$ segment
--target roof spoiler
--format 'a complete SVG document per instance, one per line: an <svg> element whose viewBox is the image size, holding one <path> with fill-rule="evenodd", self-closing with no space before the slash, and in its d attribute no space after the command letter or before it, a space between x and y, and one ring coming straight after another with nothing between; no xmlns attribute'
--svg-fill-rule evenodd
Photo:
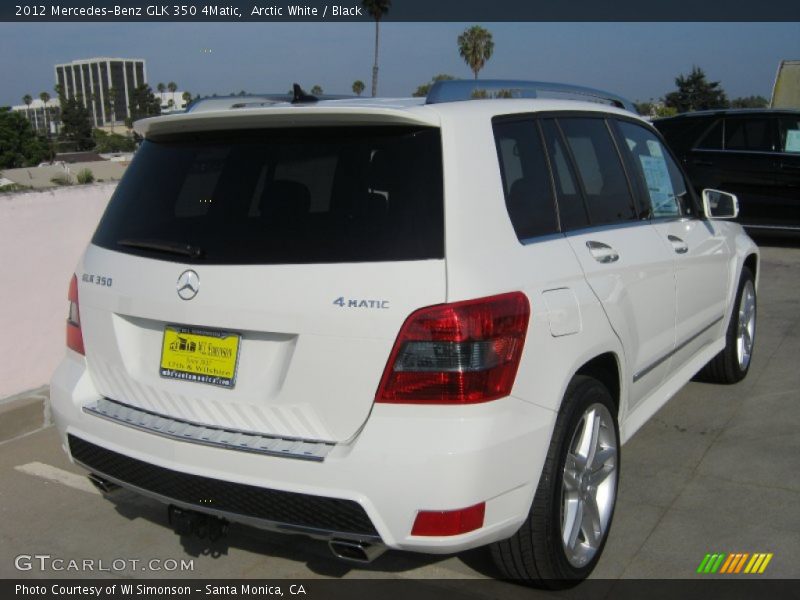
<svg viewBox="0 0 800 600"><path fill-rule="evenodd" d="M447 80L434 83L426 98L426 104L433 104L485 98L537 98L541 93L571 96L598 102L604 102L616 107L636 113L636 110L632 102L612 93L587 87L559 83L517 80Z"/></svg>

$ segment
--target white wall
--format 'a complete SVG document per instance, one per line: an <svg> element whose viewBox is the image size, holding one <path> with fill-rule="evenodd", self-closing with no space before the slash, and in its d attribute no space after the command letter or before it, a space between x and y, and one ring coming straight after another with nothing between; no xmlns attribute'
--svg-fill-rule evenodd
<svg viewBox="0 0 800 600"><path fill-rule="evenodd" d="M68 284L83 251L117 183L93 185L64 187L53 190L20 194L0 195L0 398L46 384L65 352L65 321L68 307L67 298Z"/></svg>

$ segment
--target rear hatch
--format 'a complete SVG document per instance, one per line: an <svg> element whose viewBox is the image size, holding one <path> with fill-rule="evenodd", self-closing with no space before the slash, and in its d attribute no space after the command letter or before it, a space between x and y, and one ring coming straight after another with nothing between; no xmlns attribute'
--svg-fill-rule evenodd
<svg viewBox="0 0 800 600"><path fill-rule="evenodd" d="M323 441L344 441L355 435L368 416L392 345L405 318L416 308L446 301L441 141L438 128L408 125L342 127L326 126L160 134L145 141L109 203L78 273L81 317L88 368L100 395L162 415L207 425L278 436Z"/></svg>

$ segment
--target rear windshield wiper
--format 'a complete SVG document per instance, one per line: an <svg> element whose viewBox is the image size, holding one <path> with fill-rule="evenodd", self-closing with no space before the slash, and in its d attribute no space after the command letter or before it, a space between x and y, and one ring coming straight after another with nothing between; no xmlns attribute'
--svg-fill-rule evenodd
<svg viewBox="0 0 800 600"><path fill-rule="evenodd" d="M134 248L139 248L184 256L196 259L202 257L203 253L201 248L184 243L158 240L148 239L124 239L117 241L117 245Z"/></svg>

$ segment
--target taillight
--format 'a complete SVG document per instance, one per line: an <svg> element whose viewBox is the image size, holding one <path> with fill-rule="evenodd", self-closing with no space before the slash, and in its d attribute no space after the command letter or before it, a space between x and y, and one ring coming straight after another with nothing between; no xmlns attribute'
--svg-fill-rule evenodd
<svg viewBox="0 0 800 600"><path fill-rule="evenodd" d="M485 511L485 502L467 508L449 511L420 511L417 515L410 535L423 536L449 536L462 534L478 529L483 526Z"/></svg>
<svg viewBox="0 0 800 600"><path fill-rule="evenodd" d="M73 274L69 287L68 297L69 303L69 312L67 320L67 347L83 355L85 353L80 321L77 277Z"/></svg>
<svg viewBox="0 0 800 600"><path fill-rule="evenodd" d="M411 314L401 329L384 372L375 402L390 403L426 403L465 404L485 402L510 395L519 365L530 315L530 306L527 298L521 291L495 296L423 308Z"/></svg>

